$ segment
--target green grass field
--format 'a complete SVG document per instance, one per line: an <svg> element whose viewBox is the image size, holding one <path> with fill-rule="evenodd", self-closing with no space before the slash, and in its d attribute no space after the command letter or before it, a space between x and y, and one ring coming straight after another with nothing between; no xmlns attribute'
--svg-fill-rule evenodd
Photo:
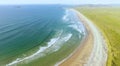
<svg viewBox="0 0 120 66"><path fill-rule="evenodd" d="M107 66L120 66L120 7L81 7L76 9L78 10L91 20L93 21L95 25L99 28L105 37L108 47L108 57Z"/></svg>

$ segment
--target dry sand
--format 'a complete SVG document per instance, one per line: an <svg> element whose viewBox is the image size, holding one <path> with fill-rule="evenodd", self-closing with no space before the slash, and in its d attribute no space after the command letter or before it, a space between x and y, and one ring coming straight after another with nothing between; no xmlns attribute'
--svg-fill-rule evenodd
<svg viewBox="0 0 120 66"><path fill-rule="evenodd" d="M83 23L86 28L88 32L88 34L85 39L82 43L74 52L74 53L67 58L60 62L56 65L54 66L104 66L106 65L107 55L107 51L105 42L102 35L101 34L94 24L92 22L79 12L75 10L72 9L73 11L77 13L80 18L81 22Z"/></svg>

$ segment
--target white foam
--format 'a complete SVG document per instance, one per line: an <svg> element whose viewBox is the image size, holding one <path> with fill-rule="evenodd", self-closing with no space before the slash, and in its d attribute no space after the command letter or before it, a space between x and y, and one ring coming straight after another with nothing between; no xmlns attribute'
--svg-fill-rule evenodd
<svg viewBox="0 0 120 66"><path fill-rule="evenodd" d="M76 13L74 12L70 9L66 9L65 14L63 17L63 20L69 24L68 27L71 27L76 30L81 34L85 35L85 29L84 25L80 22L78 21L80 21Z"/></svg>
<svg viewBox="0 0 120 66"><path fill-rule="evenodd" d="M66 21L70 21L69 20L66 14L65 14L62 19Z"/></svg>
<svg viewBox="0 0 120 66"><path fill-rule="evenodd" d="M69 21L69 10L66 9L65 14L62 19L65 21Z"/></svg>
<svg viewBox="0 0 120 66"><path fill-rule="evenodd" d="M39 54L40 53L45 51L43 50L45 50L51 46L56 42L58 42L56 41L60 38L58 37L59 38L54 38L49 41L51 42L48 42L48 45L44 47L40 47L40 49L35 53L30 56L26 57L22 59L18 58L20 59L17 59L14 61L6 65L6 66L10 66L14 64L16 64L22 61L24 61L30 59L31 59Z"/></svg>
<svg viewBox="0 0 120 66"><path fill-rule="evenodd" d="M62 31L59 36L59 37L51 39L48 43L48 45L43 47L40 47L38 51L31 55L27 57L23 58L19 58L12 62L6 65L7 66L12 66L23 61L27 63L28 62L35 59L46 55L46 53L50 52L48 53L50 53L58 51L64 43L65 42L67 42L72 36L72 34L67 34L66 36L62 37L60 37L62 33ZM71 13L72 12L68 9L67 8L65 15L63 16L63 20L70 22L70 25L67 26L71 27L76 30L80 33L83 33L81 34L85 33L85 29L83 25L81 25L83 24L77 21L79 20L75 20L76 18L75 16L74 18L74 14L71 18L68 17L72 15L70 15ZM78 36L81 37L81 36L82 35Z"/></svg>
<svg viewBox="0 0 120 66"><path fill-rule="evenodd" d="M81 29L79 29L79 27L73 24L74 25L69 25L69 27L71 27L76 30L80 33L81 33Z"/></svg>
<svg viewBox="0 0 120 66"><path fill-rule="evenodd" d="M65 42L69 40L71 38L72 34L68 34L67 36L62 39L65 41Z"/></svg>
<svg viewBox="0 0 120 66"><path fill-rule="evenodd" d="M17 64L18 63L23 62L23 61L27 63L30 62L30 61L40 57L45 56L45 53L51 52L50 53L58 51L60 48L64 43L65 42L69 40L72 36L72 34L68 34L68 35L62 38L61 39L60 37L54 38L49 41L47 46L41 47L40 48L37 52L27 57L23 58L18 58L14 61L6 65L7 66L13 66Z"/></svg>
<svg viewBox="0 0 120 66"><path fill-rule="evenodd" d="M62 45L63 47L63 44L69 40L72 36L72 34L68 34L60 39L59 40L59 41L50 48L48 49L51 49L52 52L58 51L61 47Z"/></svg>

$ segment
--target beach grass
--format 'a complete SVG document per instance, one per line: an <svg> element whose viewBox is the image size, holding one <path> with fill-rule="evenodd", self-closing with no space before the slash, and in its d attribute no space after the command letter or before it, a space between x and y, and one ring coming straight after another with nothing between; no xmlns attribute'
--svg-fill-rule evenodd
<svg viewBox="0 0 120 66"><path fill-rule="evenodd" d="M83 14L89 19L100 29L106 40L108 48L108 57L107 64L105 65L110 66L120 66L120 7L77 7L79 8L75 8Z"/></svg>

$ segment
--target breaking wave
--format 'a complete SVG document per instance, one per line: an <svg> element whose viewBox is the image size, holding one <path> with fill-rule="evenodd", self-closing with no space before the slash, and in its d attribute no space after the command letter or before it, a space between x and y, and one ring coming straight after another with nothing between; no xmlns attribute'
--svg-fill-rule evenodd
<svg viewBox="0 0 120 66"><path fill-rule="evenodd" d="M74 29L80 33L81 34L85 35L86 31L85 27L84 26L80 21L76 13L74 12L70 9L66 9L65 14L62 19L63 19L64 22L68 23L68 27L70 27Z"/></svg>
<svg viewBox="0 0 120 66"><path fill-rule="evenodd" d="M7 66L14 66L18 64L19 63L27 63L38 58L46 55L46 53L50 53L58 51L61 47L62 45L63 47L63 44L69 40L72 36L72 34L67 34L66 36L62 37L61 38L62 32L62 30L60 34L59 32L59 35L56 37L51 39L47 44L47 46L41 47L40 47L38 51L31 55L27 57L23 58L18 58L14 61L6 65Z"/></svg>
<svg viewBox="0 0 120 66"><path fill-rule="evenodd" d="M30 30L33 28L31 27L35 27L32 31L28 32L29 33L31 32L31 34L27 36L28 38L26 40L33 37L35 35L36 35L35 38L39 36L39 34L40 36L41 34L40 39L43 38L46 40L48 39L48 40L46 43L48 45L42 46L41 46L42 44L42 40L40 45L37 45L35 46L39 46L38 50L32 54L28 56L28 55L21 57L16 58L18 59L10 60L13 61L5 65L8 66L15 66L19 64L21 64L28 63L41 57L47 56L47 54L48 54L59 51L64 44L70 40L71 42L69 43L77 43L78 39L80 41L85 34L86 32L84 25L82 24L77 16L76 12L75 14L71 9L65 9L64 14L60 13L61 14L62 14L61 18L57 17L59 14L58 15L56 11L56 13L54 17L54 18L50 16L45 16L45 18L46 19L42 20L44 18L39 18L39 20L36 19L35 21L28 23L26 21L26 25L20 24L20 27L18 27L20 30L21 25L26 27L26 30L23 30L25 31L29 29ZM5 33L10 32L10 30L14 31L16 27L14 28L13 26L13 28L2 32L2 33L7 32ZM49 38L49 40L47 36L50 32L52 35L53 36ZM9 24L8 26L2 27L3 28L9 27ZM63 20L60 23L59 19ZM18 33L23 31L19 30L21 31L18 31ZM20 36L24 34L23 33L21 33ZM19 36L17 33L16 35L19 37ZM75 40L76 40L76 42L72 42ZM36 38L35 41L38 41ZM25 26L30 25L27 27ZM13 24L14 25L10 25L11 26L15 25ZM27 41L29 42L31 40ZM13 34L15 33L10 33ZM27 33L26 34L24 35L27 35ZM43 34L44 33L45 33L47 34ZM29 43L25 43L28 44L29 44ZM37 25L39 26L36 26ZM33 33L34 32L36 33ZM47 38L44 38L45 37Z"/></svg>

